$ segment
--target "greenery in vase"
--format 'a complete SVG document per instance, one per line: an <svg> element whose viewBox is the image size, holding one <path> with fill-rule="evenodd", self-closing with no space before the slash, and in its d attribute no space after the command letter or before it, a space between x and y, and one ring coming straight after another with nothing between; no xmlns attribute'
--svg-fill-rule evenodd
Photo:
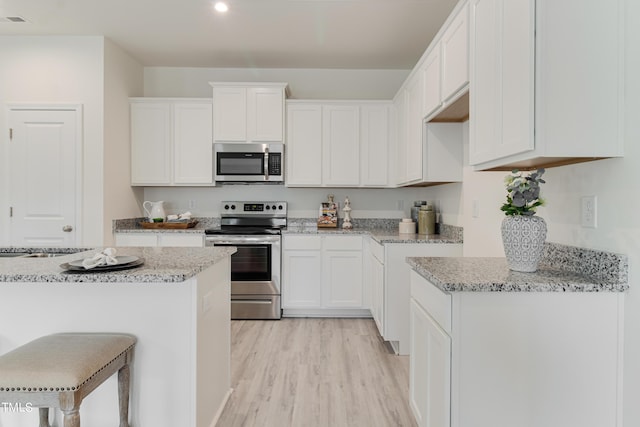
<svg viewBox="0 0 640 427"><path fill-rule="evenodd" d="M525 174L516 169L512 173L505 178L505 184L507 191L507 201L502 205L501 209L507 215L520 215L531 216L535 215L537 207L543 205L544 201L540 196L540 185L546 182L541 178L545 171L543 168L529 174Z"/></svg>

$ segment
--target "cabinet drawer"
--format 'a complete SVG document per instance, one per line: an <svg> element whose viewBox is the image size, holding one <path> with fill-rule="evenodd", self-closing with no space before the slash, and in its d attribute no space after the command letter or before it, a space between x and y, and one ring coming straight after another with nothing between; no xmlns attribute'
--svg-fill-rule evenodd
<svg viewBox="0 0 640 427"><path fill-rule="evenodd" d="M451 295L445 293L441 291L427 280L411 269L411 297L432 317L447 334L451 335L451 324L452 310Z"/></svg>
<svg viewBox="0 0 640 427"><path fill-rule="evenodd" d="M362 236L324 236L324 249L331 250L342 250L346 251L350 250L361 251L362 249Z"/></svg>
<svg viewBox="0 0 640 427"><path fill-rule="evenodd" d="M376 241L372 239L370 241L370 250L372 254L380 263L384 264L384 246Z"/></svg>
<svg viewBox="0 0 640 427"><path fill-rule="evenodd" d="M320 236L314 235L315 236L298 235L292 236L288 235L283 237L283 249L288 250L320 250L322 245L322 240Z"/></svg>

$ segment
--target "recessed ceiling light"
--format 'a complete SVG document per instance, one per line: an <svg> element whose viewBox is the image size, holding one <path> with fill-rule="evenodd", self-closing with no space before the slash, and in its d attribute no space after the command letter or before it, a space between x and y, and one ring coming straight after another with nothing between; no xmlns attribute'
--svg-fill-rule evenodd
<svg viewBox="0 0 640 427"><path fill-rule="evenodd" d="M219 1L215 3L214 8L217 12L223 13L228 11L228 6L225 2Z"/></svg>

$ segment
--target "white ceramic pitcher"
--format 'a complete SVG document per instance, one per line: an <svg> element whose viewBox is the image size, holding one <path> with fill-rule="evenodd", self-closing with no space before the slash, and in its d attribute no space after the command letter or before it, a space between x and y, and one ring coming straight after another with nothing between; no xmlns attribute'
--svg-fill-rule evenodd
<svg viewBox="0 0 640 427"><path fill-rule="evenodd" d="M160 218L164 221L166 217L164 207L163 208L164 201L159 201L155 202L149 201L144 201L143 208L150 222L153 222L154 219Z"/></svg>

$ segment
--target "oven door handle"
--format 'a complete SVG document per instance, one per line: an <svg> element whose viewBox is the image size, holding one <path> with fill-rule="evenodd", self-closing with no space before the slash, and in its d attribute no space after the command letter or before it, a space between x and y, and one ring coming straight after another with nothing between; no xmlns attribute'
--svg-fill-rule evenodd
<svg viewBox="0 0 640 427"><path fill-rule="evenodd" d="M216 245L230 245L239 246L251 244L260 244L265 245L272 244L275 242L260 240L251 241L243 240L244 241L236 240L235 241L229 240L220 241L216 240L209 240L208 243L213 243L214 247Z"/></svg>
<svg viewBox="0 0 640 427"><path fill-rule="evenodd" d="M239 300L232 299L231 302L233 304L241 304L239 303L246 304L269 305L270 305L274 304L272 300L268 300L252 299L251 300L247 299L237 299Z"/></svg>

